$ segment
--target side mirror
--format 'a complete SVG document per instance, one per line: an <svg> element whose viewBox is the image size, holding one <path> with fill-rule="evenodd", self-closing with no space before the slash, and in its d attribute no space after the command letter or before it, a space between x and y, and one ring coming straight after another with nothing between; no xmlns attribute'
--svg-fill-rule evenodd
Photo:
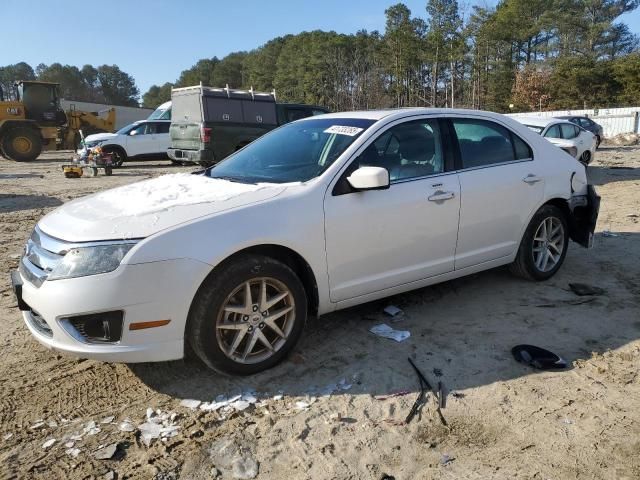
<svg viewBox="0 0 640 480"><path fill-rule="evenodd" d="M355 189L360 191L367 190L372 190L387 189L390 185L389 172L385 168L369 166L365 166L359 168L352 173L347 179L350 185Z"/></svg>

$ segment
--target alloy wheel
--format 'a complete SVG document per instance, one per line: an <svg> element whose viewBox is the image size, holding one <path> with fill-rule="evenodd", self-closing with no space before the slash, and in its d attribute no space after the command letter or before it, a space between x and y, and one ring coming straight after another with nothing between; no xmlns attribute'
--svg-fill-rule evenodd
<svg viewBox="0 0 640 480"><path fill-rule="evenodd" d="M259 363L271 357L284 346L293 328L295 321L295 305L292 293L285 284L273 278L264 277L251 279L237 286L223 303L216 320L216 338L219 346L226 356L235 362L246 364Z"/></svg>
<svg viewBox="0 0 640 480"><path fill-rule="evenodd" d="M542 272L549 272L556 266L561 259L564 248L564 228L561 220L555 217L546 217L540 224L533 238L533 258L535 267Z"/></svg>

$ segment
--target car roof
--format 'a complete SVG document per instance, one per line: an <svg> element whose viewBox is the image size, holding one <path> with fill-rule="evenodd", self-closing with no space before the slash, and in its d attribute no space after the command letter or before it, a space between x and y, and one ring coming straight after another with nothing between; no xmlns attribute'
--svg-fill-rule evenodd
<svg viewBox="0 0 640 480"><path fill-rule="evenodd" d="M384 118L401 118L419 114L458 114L463 115L476 114L496 118L504 118L504 116L493 112L467 109L434 108L418 107L412 107L410 108L396 108L373 110L349 111L325 114L320 116L309 117L298 121L307 121L312 119L323 118L327 119L334 118L338 119L342 118L380 120Z"/></svg>
<svg viewBox="0 0 640 480"><path fill-rule="evenodd" d="M526 116L517 116L512 118L523 124L533 126L546 127L552 124L558 123L559 124L566 124L575 125L570 122L556 117L548 117Z"/></svg>

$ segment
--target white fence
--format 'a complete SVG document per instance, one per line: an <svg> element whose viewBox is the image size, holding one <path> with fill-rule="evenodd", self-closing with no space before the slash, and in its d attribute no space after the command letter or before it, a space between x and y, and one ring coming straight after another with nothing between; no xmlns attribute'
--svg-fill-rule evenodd
<svg viewBox="0 0 640 480"><path fill-rule="evenodd" d="M513 117L524 116L555 117L556 116L575 115L586 116L602 126L604 131L604 137L607 138L620 134L627 133L640 133L640 107L626 107L624 108L592 109L574 110L563 110L542 112L517 113L508 115Z"/></svg>

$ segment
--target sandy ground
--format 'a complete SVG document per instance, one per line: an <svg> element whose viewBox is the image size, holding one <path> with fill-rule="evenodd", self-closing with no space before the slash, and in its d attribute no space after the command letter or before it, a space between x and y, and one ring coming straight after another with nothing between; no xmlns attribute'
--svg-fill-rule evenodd
<svg viewBox="0 0 640 480"><path fill-rule="evenodd" d="M47 154L29 165L0 160L0 321L0 478L136 478L145 479L252 478L258 469L257 478L290 479L458 479L640 479L640 222L640 147L606 147L599 151L589 174L603 197L595 249L585 250L572 243L564 267L552 280L536 284L516 279L502 268L346 310L310 322L303 340L289 360L268 372L249 378L223 378L192 361L133 365L107 364L64 357L39 345L26 330L11 291L7 273L16 266L24 242L41 215L72 198L168 172L189 171L165 162L128 165L110 177L64 179L59 166L65 155ZM412 357L431 382L442 381L450 391L443 426L436 412L433 395L412 423L402 424L420 389L406 357ZM550 347L572 363L566 371L538 373L513 361L509 349L520 342ZM207 411L180 406L182 398L211 402L217 395L254 392L259 402L242 411ZM172 424L179 427L175 436L144 445L139 429L149 408L175 414ZM405 318L392 326L412 332L409 339L399 344L367 333L371 326L386 320L381 310L390 303L405 309ZM576 281L602 287L607 293L593 297L577 297L567 286ZM118 445L112 459L98 459L100 446ZM132 431L120 431L119 424L129 419ZM401 391L409 394L385 399L378 397Z"/></svg>

